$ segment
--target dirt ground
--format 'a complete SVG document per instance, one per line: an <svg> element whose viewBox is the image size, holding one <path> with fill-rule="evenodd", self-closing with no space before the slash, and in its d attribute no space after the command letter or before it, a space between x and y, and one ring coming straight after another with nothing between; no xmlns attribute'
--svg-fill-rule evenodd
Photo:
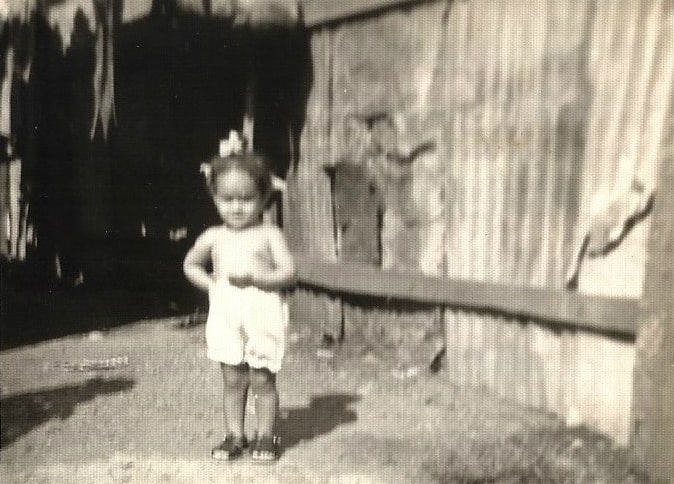
<svg viewBox="0 0 674 484"><path fill-rule="evenodd" d="M402 376L385 357L354 345L331 352L317 352L317 337L309 324L291 324L287 359L278 379L282 405L280 427L283 455L277 464L262 467L245 458L234 463L213 462L208 451L222 437L219 368L205 357L203 325L179 328L180 317L133 323L108 331L94 331L1 351L2 378L0 480L4 483L209 483L213 482L328 483L644 482L632 469L629 453L605 438L582 428L568 428L552 415L508 404L478 391L457 388L446 382L447 367L434 374L426 370ZM109 369L90 369L91 365L108 363ZM255 417L250 409L247 418L251 421Z"/></svg>

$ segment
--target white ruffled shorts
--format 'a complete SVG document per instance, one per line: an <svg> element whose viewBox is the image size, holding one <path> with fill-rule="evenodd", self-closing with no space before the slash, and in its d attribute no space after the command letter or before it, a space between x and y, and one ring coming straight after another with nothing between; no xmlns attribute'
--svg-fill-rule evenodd
<svg viewBox="0 0 674 484"><path fill-rule="evenodd" d="M227 283L218 282L209 293L209 312L206 325L207 357L213 360L231 365L246 363L253 368L266 368L273 373L277 373L280 369L285 350L288 321L288 307L283 295L274 291L264 291L255 287L238 288Z"/></svg>

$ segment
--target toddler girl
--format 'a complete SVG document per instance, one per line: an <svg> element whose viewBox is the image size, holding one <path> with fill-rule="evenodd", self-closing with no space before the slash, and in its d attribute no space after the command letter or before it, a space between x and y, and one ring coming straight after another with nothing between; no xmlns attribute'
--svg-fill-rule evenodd
<svg viewBox="0 0 674 484"><path fill-rule="evenodd" d="M224 385L224 413L226 429L224 440L211 451L212 458L230 461L241 456L248 443L244 433L244 418L249 384L256 398L257 436L252 446L252 458L259 463L272 462L278 458L278 440L274 432L279 402L276 379L284 353L288 313L282 290L294 284L295 276L294 262L279 227L262 221L262 214L272 191L270 171L262 158L252 153L244 153L241 141L236 132L232 132L228 141L221 144L220 155L202 166L210 193L223 223L209 228L199 236L185 257L184 272L190 283L209 293L209 311L206 327L207 354L210 359L220 362Z"/></svg>

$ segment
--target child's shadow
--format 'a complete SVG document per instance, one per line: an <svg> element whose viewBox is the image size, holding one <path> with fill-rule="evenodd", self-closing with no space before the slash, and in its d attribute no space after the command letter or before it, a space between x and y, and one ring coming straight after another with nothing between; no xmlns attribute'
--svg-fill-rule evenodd
<svg viewBox="0 0 674 484"><path fill-rule="evenodd" d="M287 409L287 416L280 422L283 447L287 449L298 444L303 440L315 437L329 432L339 425L353 422L357 420L357 412L346 407L351 403L360 400L360 396L352 394L333 394L312 397L309 407Z"/></svg>

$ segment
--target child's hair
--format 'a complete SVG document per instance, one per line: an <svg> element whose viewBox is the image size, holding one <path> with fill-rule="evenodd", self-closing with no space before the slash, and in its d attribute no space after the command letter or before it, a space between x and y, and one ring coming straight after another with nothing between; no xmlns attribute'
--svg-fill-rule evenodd
<svg viewBox="0 0 674 484"><path fill-rule="evenodd" d="M227 156L215 156L202 166L202 171L205 171L207 187L212 196L215 194L217 179L219 175L234 169L238 169L247 173L253 180L259 192L262 199L266 201L269 197L272 191L272 181L271 172L267 160L262 156L258 154L250 152L231 154Z"/></svg>

